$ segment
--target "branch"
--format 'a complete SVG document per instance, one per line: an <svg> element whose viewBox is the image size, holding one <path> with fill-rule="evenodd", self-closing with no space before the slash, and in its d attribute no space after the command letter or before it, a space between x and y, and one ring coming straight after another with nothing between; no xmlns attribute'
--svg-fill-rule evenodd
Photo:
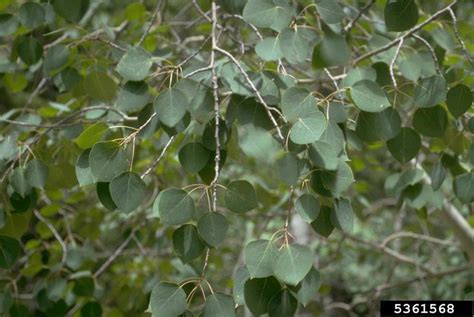
<svg viewBox="0 0 474 317"><path fill-rule="evenodd" d="M159 156L152 164L141 176L142 180L143 179L153 171L153 170L159 163L163 158L166 152L173 141L174 141L175 137L176 136L172 136L166 144L163 149L160 155Z"/></svg>
<svg viewBox="0 0 474 317"><path fill-rule="evenodd" d="M366 59L378 54L391 48L397 45L399 41L408 37L420 30L425 26L441 15L445 12L450 10L451 7L457 3L457 0L454 0L451 4L440 10L435 13L423 22L415 26L399 37L384 45L355 59L353 63L354 65Z"/></svg>
<svg viewBox="0 0 474 317"><path fill-rule="evenodd" d="M461 46L461 47L466 58L469 63L472 63L472 60L470 55L467 49L465 44L460 35L457 25L457 19L455 14L452 9L453 8L449 8L448 11L452 19L453 23L453 29L456 37Z"/></svg>
<svg viewBox="0 0 474 317"><path fill-rule="evenodd" d="M115 260L120 255L131 240L133 239L136 229L133 229L131 233L129 235L122 243L107 260L107 261L103 263L101 267L93 274L94 279L97 279Z"/></svg>
<svg viewBox="0 0 474 317"><path fill-rule="evenodd" d="M365 11L366 12L375 2L375 0L370 0L359 12L356 17L352 20L345 26L344 31L346 33L350 32L353 27L354 27L356 22L361 18Z"/></svg>
<svg viewBox="0 0 474 317"><path fill-rule="evenodd" d="M399 88L398 87L394 72L394 68L396 60L399 54L404 41L404 38L401 38L398 45L395 53L389 67L390 76L395 89Z"/></svg>
<svg viewBox="0 0 474 317"><path fill-rule="evenodd" d="M422 280L433 278L438 278L464 272L473 269L469 266L460 267L451 269L443 271L431 273L432 274L425 274L421 276L395 283L389 284L384 284L377 287L373 290L365 291L364 293L375 291L379 293L385 290L393 288L403 287Z"/></svg>
<svg viewBox="0 0 474 317"><path fill-rule="evenodd" d="M404 238L409 238L421 240L445 246L447 246L453 244L449 241L440 239L425 235L423 235L411 232L397 232L385 238L381 244L380 245L384 247L389 243L394 240Z"/></svg>
<svg viewBox="0 0 474 317"><path fill-rule="evenodd" d="M148 25L145 31L137 44L137 46L143 45L142 44L150 32L152 27L156 20L159 14L161 5L161 1L158 1L156 8Z"/></svg>
<svg viewBox="0 0 474 317"><path fill-rule="evenodd" d="M64 241L61 236L52 224L45 218L36 210L32 211L34 212L35 216L49 228L60 245L62 250L61 266L62 265L63 267L67 259L67 247Z"/></svg>
<svg viewBox="0 0 474 317"><path fill-rule="evenodd" d="M262 96L251 80L249 76L237 60L232 54L225 50L219 47L216 47L215 50L221 53L226 56L236 65L243 76L244 76L245 80L252 90L256 95L261 104L265 107L266 112L270 119L277 132L278 136L283 143L285 139L279 127L278 124L271 111L276 111L283 119L283 115L275 108L270 108L264 100Z"/></svg>
<svg viewBox="0 0 474 317"><path fill-rule="evenodd" d="M434 49L428 41L422 37L416 34L413 34L412 36L422 42L429 50L431 54L433 61L434 61L437 74L441 74L441 71L439 65L439 61L434 50Z"/></svg>

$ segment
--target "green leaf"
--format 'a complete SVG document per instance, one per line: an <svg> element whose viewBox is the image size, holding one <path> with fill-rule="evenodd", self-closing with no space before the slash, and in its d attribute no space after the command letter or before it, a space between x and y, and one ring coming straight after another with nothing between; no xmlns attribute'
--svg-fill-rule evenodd
<svg viewBox="0 0 474 317"><path fill-rule="evenodd" d="M363 80L374 81L376 81L377 76L376 72L373 68L369 67L355 67L357 68L353 68L348 71L346 77L343 79L342 84L343 87L350 87L354 85L356 83Z"/></svg>
<svg viewBox="0 0 474 317"><path fill-rule="evenodd" d="M90 149L89 149L82 152L76 161L75 170L76 177L80 186L83 186L95 183L96 182L94 177L90 168L89 161Z"/></svg>
<svg viewBox="0 0 474 317"><path fill-rule="evenodd" d="M235 307L234 299L230 296L222 293L216 292L207 297L202 313L202 317L235 317L236 315L234 305Z"/></svg>
<svg viewBox="0 0 474 317"><path fill-rule="evenodd" d="M29 185L36 188L43 188L46 183L48 175L48 167L42 162L36 159L32 159L34 160L29 161L26 168L25 173L26 179Z"/></svg>
<svg viewBox="0 0 474 317"><path fill-rule="evenodd" d="M129 167L129 163L125 152L118 143L111 141L101 142L95 144L92 148L89 158L89 162L92 173L98 181L105 182L111 181L117 176L126 171Z"/></svg>
<svg viewBox="0 0 474 317"><path fill-rule="evenodd" d="M341 22L345 18L345 14L337 2L333 0L316 0L316 6L317 10L321 18L325 23L330 24L336 24Z"/></svg>
<svg viewBox="0 0 474 317"><path fill-rule="evenodd" d="M336 170L338 163L338 154L334 146L327 142L320 141L316 141L311 144L309 148L308 153L311 162L317 166L326 170Z"/></svg>
<svg viewBox="0 0 474 317"><path fill-rule="evenodd" d="M45 17L45 11L43 7L39 4L34 2L25 2L20 8L18 13L19 13L18 17L22 24L28 29L34 29L44 23Z"/></svg>
<svg viewBox="0 0 474 317"><path fill-rule="evenodd" d="M153 316L166 317L175 317L185 312L187 304L186 301L186 294L183 289L178 286L177 284L164 282L160 282L153 287L150 298L150 306Z"/></svg>
<svg viewBox="0 0 474 317"><path fill-rule="evenodd" d="M73 293L78 296L89 297L93 295L95 288L95 283L93 278L91 277L82 277L74 280Z"/></svg>
<svg viewBox="0 0 474 317"><path fill-rule="evenodd" d="M269 277L265 278L256 278L247 280L244 286L244 291L245 303L248 308L255 316L259 316L268 312L268 305L271 299L278 293L281 288L280 282L273 277Z"/></svg>
<svg viewBox="0 0 474 317"><path fill-rule="evenodd" d="M315 221L311 223L312 226L315 232L327 238L332 232L334 228L334 227L331 221L331 217L332 209L328 207L323 206L318 216Z"/></svg>
<svg viewBox="0 0 474 317"><path fill-rule="evenodd" d="M3 138L0 142L0 160L8 160L12 159L15 155L17 155L18 150L16 142L16 138L14 136L8 135Z"/></svg>
<svg viewBox="0 0 474 317"><path fill-rule="evenodd" d="M159 193L161 194L157 196L154 207L159 215L162 222L167 225L178 225L183 224L190 220L193 216L195 211L195 207L193 199L189 196L187 192L181 189L175 188L169 188Z"/></svg>
<svg viewBox="0 0 474 317"><path fill-rule="evenodd" d="M430 137L442 137L447 129L448 123L448 116L446 111L443 107L439 106L428 108L423 108L417 109L413 117L412 124L416 131L422 135Z"/></svg>
<svg viewBox="0 0 474 317"><path fill-rule="evenodd" d="M241 266L243 267L239 267L235 273L233 280L233 296L236 303L236 304L240 306L245 304L244 293L244 287L245 283L249 280L250 276L250 275L246 266Z"/></svg>
<svg viewBox="0 0 474 317"><path fill-rule="evenodd" d="M16 16L6 13L0 13L0 37L8 36L16 32L16 31L18 27L18 20Z"/></svg>
<svg viewBox="0 0 474 317"><path fill-rule="evenodd" d="M102 205L110 211L113 211L117 209L117 207L113 200L111 196L110 189L110 183L106 182L98 182L96 188L97 195Z"/></svg>
<svg viewBox="0 0 474 317"><path fill-rule="evenodd" d="M340 198L335 200L334 201L334 207L332 210L330 218L333 225L337 228L343 231L348 233L352 232L354 224L354 216L351 204L349 200L345 198Z"/></svg>
<svg viewBox="0 0 474 317"><path fill-rule="evenodd" d="M314 256L313 252L307 247L299 244L283 245L278 251L276 256L272 264L272 267L275 277L286 284L293 285L297 285L303 279L313 266Z"/></svg>
<svg viewBox="0 0 474 317"><path fill-rule="evenodd" d="M67 67L54 77L54 82L56 86L61 92L65 91L69 91L75 87L79 83L80 83L82 78L75 68Z"/></svg>
<svg viewBox="0 0 474 317"><path fill-rule="evenodd" d="M20 38L18 46L18 54L21 59L25 64L29 65L33 65L37 63L42 57L43 53L43 48L37 40L31 36L25 36Z"/></svg>
<svg viewBox="0 0 474 317"><path fill-rule="evenodd" d="M297 200L295 204L295 209L304 221L310 223L315 220L318 216L320 212L320 205L318 199L314 196L310 194L302 194Z"/></svg>
<svg viewBox="0 0 474 317"><path fill-rule="evenodd" d="M390 152L399 162L403 164L409 161L417 155L421 147L421 138L416 131L410 128L402 128L399 134L393 138L387 141L387 146Z"/></svg>
<svg viewBox="0 0 474 317"><path fill-rule="evenodd" d="M446 170L443 165L441 161L437 161L434 165L431 171L430 177L431 179L431 185L433 190L436 191L440 188L445 179L446 175Z"/></svg>
<svg viewBox="0 0 474 317"><path fill-rule="evenodd" d="M303 118L299 118L297 122L292 126L290 133L290 140L296 144L308 144L318 140L322 135L326 128L327 124L326 119L323 113L317 110L317 112L312 114L310 117Z"/></svg>
<svg viewBox="0 0 474 317"><path fill-rule="evenodd" d="M102 315L102 310L101 306L98 302L94 302L90 301L92 302L88 302L81 308L80 313L80 317L101 317Z"/></svg>
<svg viewBox="0 0 474 317"><path fill-rule="evenodd" d="M95 144L100 141L105 133L108 129L108 125L102 122L97 122L85 129L78 137L73 140L81 149L86 149L91 148Z"/></svg>
<svg viewBox="0 0 474 317"><path fill-rule="evenodd" d="M311 53L315 40L316 42L317 37L316 33L312 30L308 28L300 27L295 26L294 28L286 28L280 33L279 40L280 48L282 55L289 63L294 64L304 63Z"/></svg>
<svg viewBox="0 0 474 317"><path fill-rule="evenodd" d="M383 111L378 113L360 112L357 121L356 130L357 136L366 142L371 142L390 139L396 136L401 130L401 120L400 116L396 110L390 107Z"/></svg>
<svg viewBox="0 0 474 317"><path fill-rule="evenodd" d="M15 263L18 258L20 254L21 248L20 242L17 240L8 236L0 235L0 268L8 269Z"/></svg>
<svg viewBox="0 0 474 317"><path fill-rule="evenodd" d="M141 81L129 81L122 87L118 95L117 100L117 107L121 110L127 112L134 112L142 110L145 106L150 100L150 95L148 92L148 86L145 82Z"/></svg>
<svg viewBox="0 0 474 317"><path fill-rule="evenodd" d="M247 21L258 27L267 27L279 32L289 25L293 16L293 8L284 0L248 0L243 10L243 18Z"/></svg>
<svg viewBox="0 0 474 317"><path fill-rule="evenodd" d="M185 224L174 231L172 236L173 244L173 248L175 252L178 256L183 262L183 263L187 263L199 257L203 252L206 247L203 241L199 237L197 228L193 225L189 224Z"/></svg>
<svg viewBox="0 0 474 317"><path fill-rule="evenodd" d="M417 24L419 18L417 5L414 0L387 0L384 11L385 22L386 26L389 31L394 31L399 32L407 30L411 28Z"/></svg>
<svg viewBox="0 0 474 317"><path fill-rule="evenodd" d="M272 264L275 258L277 252L277 248L273 242L269 240L256 240L250 242L245 246L244 251L244 263L245 263L251 278L261 278L271 276L273 272Z"/></svg>
<svg viewBox="0 0 474 317"><path fill-rule="evenodd" d="M332 171L320 171L313 174L315 178L319 178L319 182L318 186L322 187L323 191L317 190L317 188L313 187L317 192L326 196L339 197L343 192L347 190L354 181L353 173L349 165L343 161L339 160L336 170ZM312 179L313 186L314 184L315 179Z"/></svg>
<svg viewBox="0 0 474 317"><path fill-rule="evenodd" d="M209 212L200 217L197 226L200 237L209 245L213 247L219 246L224 240L226 236L228 229L228 223L226 217L219 213L215 212Z"/></svg>
<svg viewBox="0 0 474 317"><path fill-rule="evenodd" d="M254 209L258 207L258 201L256 193L254 188L250 182L243 180L238 180L236 181L232 181L228 186L225 192L225 196L224 196L226 207L233 212L238 213L242 213L247 212Z"/></svg>
<svg viewBox="0 0 474 317"><path fill-rule="evenodd" d="M272 298L269 303L268 312L269 317L292 317L296 312L298 305L298 301L291 293L286 287L277 293Z"/></svg>
<svg viewBox="0 0 474 317"><path fill-rule="evenodd" d="M26 173L25 168L21 167L18 167L13 170L9 176L9 181L11 186L12 186L16 193L20 194L23 197L32 189L26 179Z"/></svg>
<svg viewBox="0 0 474 317"><path fill-rule="evenodd" d="M178 155L180 163L187 172L192 173L196 173L202 170L206 165L209 159L211 153L201 143L195 142L191 142L183 146L179 151Z"/></svg>
<svg viewBox="0 0 474 317"><path fill-rule="evenodd" d="M295 154L291 153L285 153L283 157L278 160L275 167L277 169L280 179L286 184L290 186L295 185L298 180L300 173L299 174L300 168L299 159Z"/></svg>
<svg viewBox="0 0 474 317"><path fill-rule="evenodd" d="M456 196L462 203L467 204L474 202L474 173L466 173L459 175L454 178L453 187L453 191Z"/></svg>
<svg viewBox="0 0 474 317"><path fill-rule="evenodd" d="M86 76L83 80L83 88L86 93L91 97L99 101L111 101L115 98L117 87L116 83L106 73L100 72L92 72Z"/></svg>
<svg viewBox="0 0 474 317"><path fill-rule="evenodd" d="M319 272L313 267L311 269L299 285L301 285L296 294L296 297L301 304L305 306L312 300L314 299L321 285L321 280Z"/></svg>
<svg viewBox="0 0 474 317"><path fill-rule="evenodd" d="M48 73L59 70L67 64L69 57L70 52L67 46L59 44L59 45L54 46L48 50L44 61L43 68L46 73Z"/></svg>
<svg viewBox="0 0 474 317"><path fill-rule="evenodd" d="M356 83L351 87L350 92L351 97L357 107L362 110L368 112L380 112L392 106L391 105L385 93L376 82L368 80L361 80Z"/></svg>
<svg viewBox="0 0 474 317"><path fill-rule="evenodd" d="M212 151L216 150L215 127L215 120L211 120L206 126L203 132L202 137L202 143L208 150ZM231 131L228 129L225 121L219 118L219 138L221 149L225 149L226 144L230 136Z"/></svg>
<svg viewBox="0 0 474 317"><path fill-rule="evenodd" d="M89 6L89 0L53 0L53 6L56 13L64 18L69 21L74 22L79 22L84 15L87 11Z"/></svg>
<svg viewBox="0 0 474 317"><path fill-rule="evenodd" d="M169 127L174 127L184 116L186 114L187 100L186 96L179 90L175 88L171 88L162 92L156 99L154 103L154 109L157 114L160 121L164 124Z"/></svg>
<svg viewBox="0 0 474 317"><path fill-rule="evenodd" d="M435 75L422 79L418 84L415 89L414 94L414 100L415 106L421 108L425 108L432 107L440 103L445 101L447 93L447 85L446 81L443 77L439 75Z"/></svg>
<svg viewBox="0 0 474 317"><path fill-rule="evenodd" d="M292 87L283 92L281 100L281 107L285 118L291 122L297 122L301 118L306 118L316 113L320 112L316 105L316 100L308 90L300 88Z"/></svg>
<svg viewBox="0 0 474 317"><path fill-rule="evenodd" d="M148 76L152 63L151 55L141 47L135 47L128 50L122 57L118 64L116 69L119 74L126 80L131 81L139 81L143 80Z"/></svg>
<svg viewBox="0 0 474 317"><path fill-rule="evenodd" d="M267 37L262 40L263 41L258 42L255 48L257 55L261 58L266 61L272 61L280 59L283 57L283 53L282 53L280 44L279 37Z"/></svg>
<svg viewBox="0 0 474 317"><path fill-rule="evenodd" d="M126 213L129 213L135 210L144 200L146 196L146 185L142 179L135 173L129 172L125 172L114 178L110 183L110 190L111 196L118 209Z"/></svg>
<svg viewBox="0 0 474 317"><path fill-rule="evenodd" d="M313 51L312 60L312 64L314 68L319 69L327 67L342 65L346 64L350 60L351 56L351 52L344 37L330 31L325 33L321 41L316 45Z"/></svg>
<svg viewBox="0 0 474 317"><path fill-rule="evenodd" d="M458 84L450 89L447 94L447 103L448 109L454 117L460 116L470 109L473 101L473 96L471 91L466 85Z"/></svg>

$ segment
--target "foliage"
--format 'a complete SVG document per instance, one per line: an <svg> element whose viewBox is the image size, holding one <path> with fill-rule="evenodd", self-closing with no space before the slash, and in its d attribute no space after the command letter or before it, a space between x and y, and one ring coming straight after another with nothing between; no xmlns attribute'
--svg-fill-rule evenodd
<svg viewBox="0 0 474 317"><path fill-rule="evenodd" d="M468 261L474 261L473 241L474 165L474 125L472 61L474 4L469 1L357 0L220 0L216 1L50 0L2 0L0 10L0 315L15 316L253 316L341 316L341 309L360 316L376 315L378 298L460 299L473 297Z"/></svg>

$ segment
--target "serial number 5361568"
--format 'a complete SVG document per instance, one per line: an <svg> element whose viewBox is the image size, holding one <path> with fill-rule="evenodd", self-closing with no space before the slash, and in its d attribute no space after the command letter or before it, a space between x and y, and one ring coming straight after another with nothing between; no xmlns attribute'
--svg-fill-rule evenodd
<svg viewBox="0 0 474 317"><path fill-rule="evenodd" d="M455 310L454 309L454 304L450 304L440 303L442 304L434 303L425 304L413 303L395 303L394 306L394 313L397 314L438 314L436 313L443 314L453 314Z"/></svg>

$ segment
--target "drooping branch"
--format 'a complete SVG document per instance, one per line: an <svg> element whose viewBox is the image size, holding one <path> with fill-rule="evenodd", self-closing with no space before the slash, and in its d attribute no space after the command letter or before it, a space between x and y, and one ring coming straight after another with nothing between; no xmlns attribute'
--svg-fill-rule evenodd
<svg viewBox="0 0 474 317"><path fill-rule="evenodd" d="M402 40L408 37L417 32L437 18L444 13L450 10L452 6L456 4L458 0L455 0L447 6L441 9L432 15L421 23L415 26L409 30L399 37L384 45L357 58L353 62L354 66L355 65L364 60L380 53L386 51L395 46Z"/></svg>

